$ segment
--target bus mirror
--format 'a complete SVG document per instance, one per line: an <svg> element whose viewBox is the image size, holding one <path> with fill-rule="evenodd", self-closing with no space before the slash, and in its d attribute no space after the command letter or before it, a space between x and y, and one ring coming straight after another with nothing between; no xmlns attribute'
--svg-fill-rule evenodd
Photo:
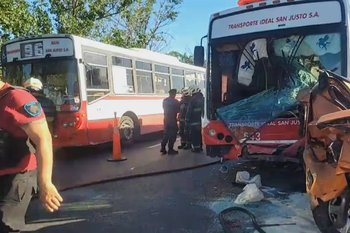
<svg viewBox="0 0 350 233"><path fill-rule="evenodd" d="M90 65L86 63L83 65L85 65L85 69L88 71L94 70L92 69L94 68Z"/></svg>
<svg viewBox="0 0 350 233"><path fill-rule="evenodd" d="M195 46L194 53L194 65L197 66L203 67L204 65L204 47L202 46Z"/></svg>
<svg viewBox="0 0 350 233"><path fill-rule="evenodd" d="M79 63L83 64L85 66L85 70L88 71L93 70L93 68L90 64L85 62L81 59L79 59Z"/></svg>

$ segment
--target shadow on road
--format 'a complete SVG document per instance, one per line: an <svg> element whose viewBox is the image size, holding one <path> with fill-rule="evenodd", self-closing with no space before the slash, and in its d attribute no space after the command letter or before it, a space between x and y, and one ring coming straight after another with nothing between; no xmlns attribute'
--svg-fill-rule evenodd
<svg viewBox="0 0 350 233"><path fill-rule="evenodd" d="M35 201L31 203L31 217L35 216L35 219L28 218L27 221L31 223L27 225L27 229L23 232L33 232L37 233L44 232L56 233L62 232L62 228L67 232L100 232L100 228L105 228L105 224L103 222L91 221L92 219L87 220L93 211L95 215L96 214L101 214L104 212L111 212L110 208L90 208L94 203L85 203L86 207L78 207L70 208L64 207L60 211L53 213L49 214L39 207L38 203L39 202ZM71 204L67 205L73 205L74 201L70 200Z"/></svg>
<svg viewBox="0 0 350 233"><path fill-rule="evenodd" d="M62 193L64 204L58 212L48 213L41 208L38 200L34 200L29 209L27 222L30 223L25 232L52 233L71 233L75 232L94 233L101 232L111 233L115 232L128 233L159 233L163 232L170 233L221 233L221 229L217 230L212 229L212 219L216 219L216 213L200 203L225 195L226 190L232 188L218 172L216 165L196 170L173 174L103 184L67 191Z"/></svg>
<svg viewBox="0 0 350 233"><path fill-rule="evenodd" d="M85 158L88 156L95 156L99 154L107 152L111 152L113 147L111 142L102 144L90 146L75 147L65 148L61 149L55 153L55 160L76 160ZM128 145L122 145L122 152L126 152L130 150L136 150L145 147L151 146L160 142L163 132L158 132L141 136L134 144Z"/></svg>

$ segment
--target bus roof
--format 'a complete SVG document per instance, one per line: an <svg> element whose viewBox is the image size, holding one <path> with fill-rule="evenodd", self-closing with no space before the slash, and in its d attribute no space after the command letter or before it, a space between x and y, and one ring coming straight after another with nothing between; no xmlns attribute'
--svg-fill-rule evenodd
<svg viewBox="0 0 350 233"><path fill-rule="evenodd" d="M211 24L210 30L208 35L210 39L215 39L241 35L252 33L295 28L310 26L319 26L329 24L342 23L342 13L348 9L348 1L340 0L325 0L321 1L309 0L270 0L266 1L261 1L226 10L212 15L210 20ZM344 23L347 24L347 16Z"/></svg>
<svg viewBox="0 0 350 233"><path fill-rule="evenodd" d="M225 15L241 11L254 8L263 7L271 5L276 5L286 3L297 2L304 1L308 1L306 0L267 0L265 1L257 2L245 5L232 8L225 10L212 14L210 20L212 20L212 19L222 15Z"/></svg>
<svg viewBox="0 0 350 233"><path fill-rule="evenodd" d="M168 64L172 66L204 72L205 68L192 65L180 62L176 57L169 55L151 51L146 49L134 48L128 49L108 44L81 37L69 34L46 34L44 35L40 35L21 37L4 43L1 45L5 46L8 44L14 43L22 41L29 40L44 38L53 38L51 37L62 38L66 37L73 39L74 43L85 46L90 47L97 48L106 51L118 54L122 57L141 59L140 60L152 61L156 63L164 64Z"/></svg>

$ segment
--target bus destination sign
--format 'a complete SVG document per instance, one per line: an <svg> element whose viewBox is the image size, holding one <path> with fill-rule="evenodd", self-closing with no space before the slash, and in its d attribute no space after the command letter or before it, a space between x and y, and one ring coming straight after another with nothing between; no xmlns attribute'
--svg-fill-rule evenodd
<svg viewBox="0 0 350 233"><path fill-rule="evenodd" d="M341 22L341 8L339 2L335 1L323 1L320 2L297 4L273 7L273 8L253 10L245 13L240 13L230 16L214 19L212 27L211 37L212 39L258 32L269 31L274 30L316 25L321 25Z"/></svg>
<svg viewBox="0 0 350 233"><path fill-rule="evenodd" d="M73 41L68 38L48 38L46 39L43 38L39 39L32 39L9 44L4 46L2 52L2 64L15 61L16 60L20 60L37 59L44 58L47 56L54 57L58 57L73 56L74 54Z"/></svg>

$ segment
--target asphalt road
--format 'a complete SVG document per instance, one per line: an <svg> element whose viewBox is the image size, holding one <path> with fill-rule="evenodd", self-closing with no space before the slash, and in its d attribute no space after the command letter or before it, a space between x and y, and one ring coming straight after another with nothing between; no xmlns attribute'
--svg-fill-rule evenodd
<svg viewBox="0 0 350 233"><path fill-rule="evenodd" d="M219 172L220 164L199 169L178 173L102 184L74 190L63 192L64 204L57 213L46 213L40 206L37 200L33 201L28 212L28 231L42 233L54 233L58 232L71 233L75 232L94 233L98 232L139 233L156 233L160 232L173 233L219 233L223 232L218 219L218 213L215 209L219 204L221 209L226 208L228 204L222 200L234 201L236 195L240 193L242 187L233 184L235 170L231 169L229 173L223 174ZM299 191L303 189L302 176L300 172L295 172L295 168L285 168L279 164L276 168L259 164L265 169L257 171L262 175L263 185L278 188L288 192ZM244 166L238 169L245 170Z"/></svg>

